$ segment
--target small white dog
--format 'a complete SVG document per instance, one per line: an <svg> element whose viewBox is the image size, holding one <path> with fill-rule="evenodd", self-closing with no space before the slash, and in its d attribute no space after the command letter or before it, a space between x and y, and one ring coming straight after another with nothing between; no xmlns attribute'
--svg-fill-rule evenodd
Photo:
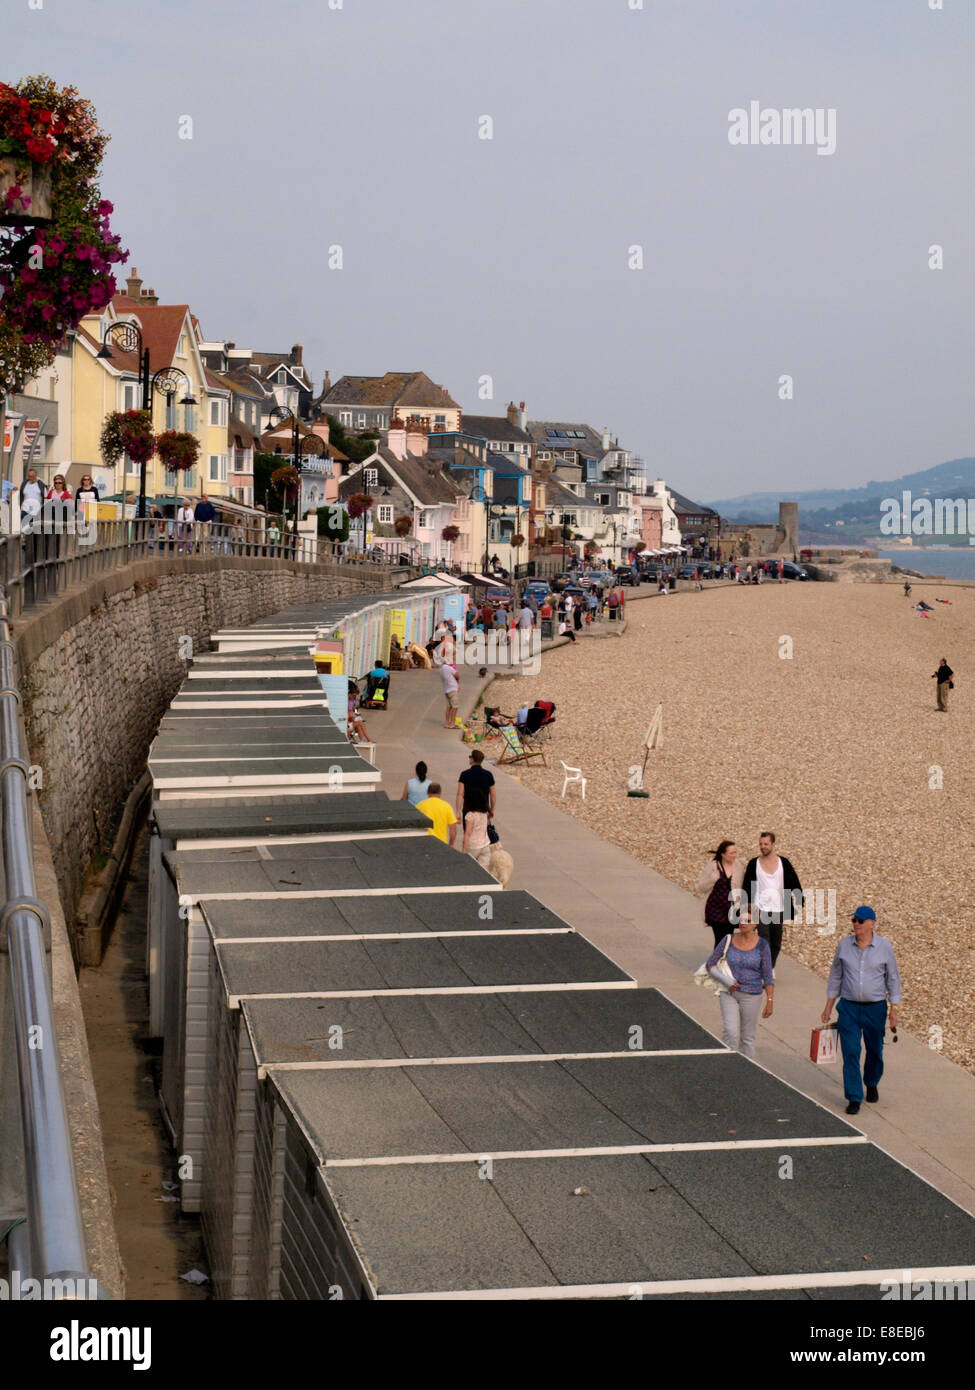
<svg viewBox="0 0 975 1390"><path fill-rule="evenodd" d="M489 872L499 883L502 889L506 888L513 869L513 857L503 849L500 844L494 844L491 849L489 865Z"/></svg>

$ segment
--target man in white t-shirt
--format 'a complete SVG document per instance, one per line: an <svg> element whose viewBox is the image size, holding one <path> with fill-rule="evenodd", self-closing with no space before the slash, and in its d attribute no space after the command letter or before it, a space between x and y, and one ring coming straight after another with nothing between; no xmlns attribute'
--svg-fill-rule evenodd
<svg viewBox="0 0 975 1390"><path fill-rule="evenodd" d="M776 852L776 838L774 832L762 832L759 839L759 855L749 861L737 883L733 877L733 888L741 890L741 906L751 908L757 915L759 934L769 942L773 966L781 949L784 920L792 921L797 908L801 907L802 889L798 876L790 861Z"/></svg>
<svg viewBox="0 0 975 1390"><path fill-rule="evenodd" d="M455 666L445 661L441 668L441 677L442 687L446 702L445 713L445 727L449 729L454 727L458 708L459 681Z"/></svg>

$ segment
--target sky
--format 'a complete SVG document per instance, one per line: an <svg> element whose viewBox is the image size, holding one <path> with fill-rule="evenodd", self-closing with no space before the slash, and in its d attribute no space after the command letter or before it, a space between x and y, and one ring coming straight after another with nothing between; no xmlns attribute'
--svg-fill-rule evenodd
<svg viewBox="0 0 975 1390"><path fill-rule="evenodd" d="M967 0L789 0L242 0L172 0L148 9L122 0L3 0L2 80L43 72L91 97L111 138L100 182L133 265L164 302L189 303L208 338L273 352L300 342L313 378L422 369L472 414L503 414L509 400L525 401L529 418L587 422L645 459L647 473L704 502L759 490L852 486L972 454L975 111L975 7ZM731 111L835 111L835 151L820 155L815 144L729 143ZM942 246L943 269L931 269L929 247Z"/></svg>

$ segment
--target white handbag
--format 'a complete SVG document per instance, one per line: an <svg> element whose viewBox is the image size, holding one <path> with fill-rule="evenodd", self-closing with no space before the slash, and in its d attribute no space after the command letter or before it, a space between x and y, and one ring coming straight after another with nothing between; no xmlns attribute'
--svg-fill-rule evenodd
<svg viewBox="0 0 975 1390"><path fill-rule="evenodd" d="M737 982L727 963L726 957L731 943L733 934L729 933L726 939L723 953L715 965L709 968L706 961L696 970L693 977L696 984L717 994L728 992Z"/></svg>

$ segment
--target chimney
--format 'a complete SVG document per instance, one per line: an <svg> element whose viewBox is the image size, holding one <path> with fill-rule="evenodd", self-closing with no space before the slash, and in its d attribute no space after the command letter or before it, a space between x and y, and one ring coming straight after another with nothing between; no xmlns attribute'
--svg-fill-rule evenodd
<svg viewBox="0 0 975 1390"><path fill-rule="evenodd" d="M514 426L518 426L519 422L519 412L513 401L509 402L506 413L508 422Z"/></svg>
<svg viewBox="0 0 975 1390"><path fill-rule="evenodd" d="M140 297L140 292L143 281L138 277L137 268L133 267L131 275L126 279L126 293L130 298L137 299Z"/></svg>
<svg viewBox="0 0 975 1390"><path fill-rule="evenodd" d="M519 406L518 419L518 425L522 430L526 430L527 424L526 406L524 401L522 401Z"/></svg>
<svg viewBox="0 0 975 1390"><path fill-rule="evenodd" d="M290 360L296 365L302 365L302 356L303 348L301 344L296 344L291 348Z"/></svg>
<svg viewBox="0 0 975 1390"><path fill-rule="evenodd" d="M604 452L608 451L611 448L609 428L604 426L602 437L602 448Z"/></svg>
<svg viewBox="0 0 975 1390"><path fill-rule="evenodd" d="M394 412L387 434L387 446L397 459L403 459L406 454L406 427L398 415Z"/></svg>
<svg viewBox="0 0 975 1390"><path fill-rule="evenodd" d="M416 456L422 456L426 454L428 445L427 426L422 417L410 416L406 424L406 447L408 452Z"/></svg>
<svg viewBox="0 0 975 1390"><path fill-rule="evenodd" d="M148 305L158 305L158 297L153 288L148 290L142 290L140 298L140 303Z"/></svg>

